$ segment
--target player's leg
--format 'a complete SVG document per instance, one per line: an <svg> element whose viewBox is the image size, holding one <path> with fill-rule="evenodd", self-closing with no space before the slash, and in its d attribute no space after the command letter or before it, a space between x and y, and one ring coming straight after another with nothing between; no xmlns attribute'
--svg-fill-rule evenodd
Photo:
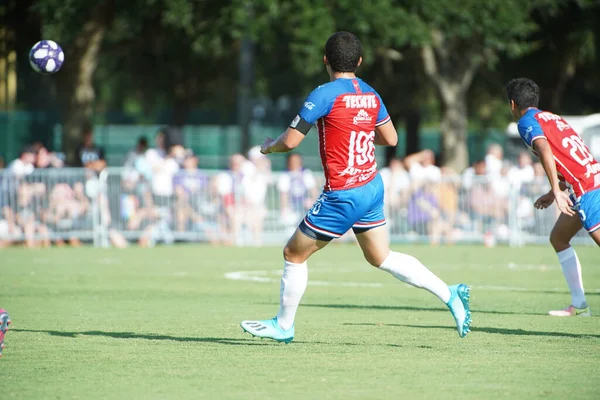
<svg viewBox="0 0 600 400"><path fill-rule="evenodd" d="M471 313L469 309L469 288L463 284L451 286L447 285L417 259L412 256L390 250L387 229L385 225L364 231L355 231L357 239L367 261L373 266L392 275L396 278L415 287L422 288L432 293L450 308L456 323L459 336L464 337L470 331L471 319Z"/></svg>
<svg viewBox="0 0 600 400"><path fill-rule="evenodd" d="M339 209L334 202L327 202L327 195L322 195L291 237L283 250L284 266L280 287L280 306L277 316L271 320L247 321L242 321L241 326L247 332L255 336L268 338L288 343L294 338L294 321L297 310L308 283L308 273L307 260L314 253L324 247L334 238L340 237L344 231L349 229L351 222L345 222L344 214L345 210Z"/></svg>
<svg viewBox="0 0 600 400"><path fill-rule="evenodd" d="M389 247L389 235L385 223L383 199L383 187L380 183L381 179L378 175L370 185L373 191L371 196L365 194L364 199L373 198L371 209L358 221L353 226L357 240L366 259L371 265L389 273L398 279L413 286L427 290L436 296L449 307L455 319L459 335L463 337L469 332L471 321L469 306L469 288L465 285L457 285L449 287L439 278L414 257L402 253L391 251Z"/></svg>
<svg viewBox="0 0 600 400"><path fill-rule="evenodd" d="M572 297L571 305L567 308L563 310L553 310L548 313L553 316L572 316L585 314L589 314L589 309L586 302L585 293L582 280L581 265L575 251L570 245L570 241L582 227L582 223L578 215L570 216L562 213L557 220L550 234L550 243L556 252Z"/></svg>
<svg viewBox="0 0 600 400"><path fill-rule="evenodd" d="M590 236L599 247L600 245L600 229L598 229L593 232L590 233Z"/></svg>

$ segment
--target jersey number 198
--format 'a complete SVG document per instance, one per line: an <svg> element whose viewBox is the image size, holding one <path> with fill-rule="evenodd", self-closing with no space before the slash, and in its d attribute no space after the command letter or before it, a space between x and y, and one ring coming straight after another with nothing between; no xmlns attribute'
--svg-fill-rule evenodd
<svg viewBox="0 0 600 400"><path fill-rule="evenodd" d="M350 142L349 146L348 167L361 166L369 162L373 162L375 159L375 149L374 142L375 132L373 131L369 133L362 131L356 132L351 130Z"/></svg>

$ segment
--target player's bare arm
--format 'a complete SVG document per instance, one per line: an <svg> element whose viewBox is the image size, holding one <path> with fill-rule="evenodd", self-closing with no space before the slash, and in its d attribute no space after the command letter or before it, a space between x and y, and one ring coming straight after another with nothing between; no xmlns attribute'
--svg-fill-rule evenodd
<svg viewBox="0 0 600 400"><path fill-rule="evenodd" d="M376 135L375 136L374 142L376 145L387 146L396 146L398 141L398 135L394 125L391 120L375 128Z"/></svg>
<svg viewBox="0 0 600 400"><path fill-rule="evenodd" d="M261 154L278 153L285 153L290 151L296 148L302 141L305 137L305 135L296 129L290 127L276 139L266 138L261 147Z"/></svg>
<svg viewBox="0 0 600 400"><path fill-rule="evenodd" d="M545 209L549 207L554 201L555 199L552 189L546 193L538 198L534 204L534 207L538 209ZM561 191L563 191L567 189L566 185L562 182L559 182L559 186Z"/></svg>
<svg viewBox="0 0 600 400"><path fill-rule="evenodd" d="M575 213L571 208L573 205L568 195L561 190L560 181L559 181L554 158L551 148L547 140L540 138L539 140L535 140L532 145L538 156L548 178L555 201L560 211L570 216L574 215Z"/></svg>

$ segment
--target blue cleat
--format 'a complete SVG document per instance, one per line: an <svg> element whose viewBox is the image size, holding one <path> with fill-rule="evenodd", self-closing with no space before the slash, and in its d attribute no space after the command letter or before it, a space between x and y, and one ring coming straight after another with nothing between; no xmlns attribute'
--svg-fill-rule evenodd
<svg viewBox="0 0 600 400"><path fill-rule="evenodd" d="M283 330L279 325L276 317L270 320L254 321L242 321L240 325L244 331L250 333L252 336L271 339L279 342L290 343L294 337L294 326L287 330Z"/></svg>
<svg viewBox="0 0 600 400"><path fill-rule="evenodd" d="M470 288L463 284L449 286L451 293L451 297L447 304L455 320L459 336L463 338L469 333L472 322L471 313L469 306L470 294Z"/></svg>

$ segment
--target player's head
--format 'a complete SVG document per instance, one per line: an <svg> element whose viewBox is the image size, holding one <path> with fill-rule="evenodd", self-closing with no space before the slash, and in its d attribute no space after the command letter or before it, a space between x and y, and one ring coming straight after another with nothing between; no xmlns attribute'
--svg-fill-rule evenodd
<svg viewBox="0 0 600 400"><path fill-rule="evenodd" d="M324 62L327 67L330 74L347 72L354 73L362 61L362 45L356 36L348 32L338 32L329 37L325 45L325 49Z"/></svg>
<svg viewBox="0 0 600 400"><path fill-rule="evenodd" d="M524 111L531 107L538 107L539 99L539 88L536 83L529 79L523 78L518 78L510 81L506 86L506 90L512 113L515 118L519 119L522 115Z"/></svg>

